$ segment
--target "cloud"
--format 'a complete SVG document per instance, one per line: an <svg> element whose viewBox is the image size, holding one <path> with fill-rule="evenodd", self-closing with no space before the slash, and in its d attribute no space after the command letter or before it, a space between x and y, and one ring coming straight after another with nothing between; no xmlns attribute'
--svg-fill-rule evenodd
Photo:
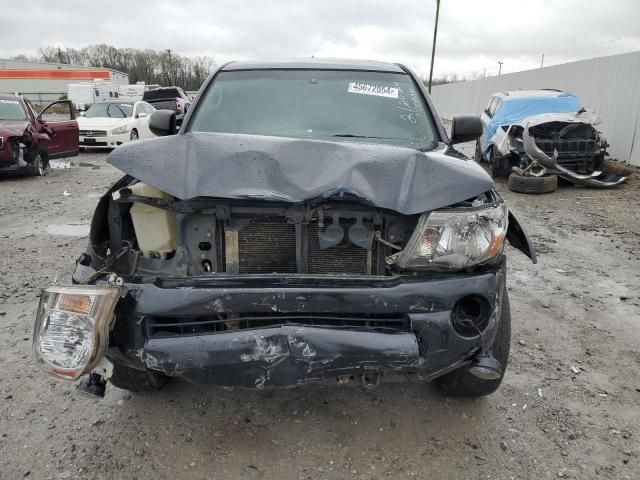
<svg viewBox="0 0 640 480"><path fill-rule="evenodd" d="M227 2L198 0L192 2L158 1L153 3L117 0L100 3L70 0L48 3L5 0L0 25L0 58L22 53L36 55L39 47L48 45L79 48L90 44L105 43L120 47L149 48L159 50L170 49L184 55L208 55L220 62L235 59L307 56L332 56L366 58L406 63L424 76L427 72L432 40L436 0L398 0L381 2L344 0L328 0L313 2L284 0ZM580 0L531 0L525 3L506 0L442 0L436 60L436 74L496 71L498 59L504 62L503 72L535 67L544 52L546 64L640 49L640 35L636 20L640 17L640 1L626 0L593 3Z"/></svg>

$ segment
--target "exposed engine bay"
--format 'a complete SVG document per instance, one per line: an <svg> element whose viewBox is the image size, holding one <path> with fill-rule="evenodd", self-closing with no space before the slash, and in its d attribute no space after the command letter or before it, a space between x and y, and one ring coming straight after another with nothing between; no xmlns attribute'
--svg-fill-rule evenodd
<svg viewBox="0 0 640 480"><path fill-rule="evenodd" d="M600 131L596 129L599 119L594 114L582 110L576 113L559 113L535 115L527 118L518 124L500 126L492 142L495 147L492 161L495 165L496 171L508 175L514 166L519 173L535 172L541 174L546 172L557 175L574 183L595 187L608 187L617 185L625 181L627 177L605 172L604 159L608 154L607 149L609 145Z"/></svg>
<svg viewBox="0 0 640 480"><path fill-rule="evenodd" d="M186 201L180 201L157 189L129 177L122 180L129 185L116 189L100 202L94 220L104 215L103 224L94 223L92 230L92 247L97 259L113 259L112 267L121 274L185 276L216 274L312 274L389 275L396 271L392 255L403 250L413 234L420 215L404 215L384 209L367 206L350 199L332 199L291 205L275 202L203 198ZM465 209L488 205L498 200L492 191L453 206Z"/></svg>

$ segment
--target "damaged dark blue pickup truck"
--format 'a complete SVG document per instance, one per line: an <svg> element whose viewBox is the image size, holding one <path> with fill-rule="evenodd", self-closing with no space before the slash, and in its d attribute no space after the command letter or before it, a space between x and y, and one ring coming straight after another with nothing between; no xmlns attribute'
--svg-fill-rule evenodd
<svg viewBox="0 0 640 480"><path fill-rule="evenodd" d="M535 255L526 234L495 191L490 176L453 148L453 144L476 140L483 130L477 116L455 117L449 138L419 78L402 65L362 61L308 59L278 62L235 62L221 66L207 79L177 133L174 112L160 110L152 115L149 127L162 138L134 143L114 149L107 161L126 174L100 200L92 221L89 245L78 261L71 286L54 285L43 291L34 329L34 351L44 368L55 376L74 380L84 376L80 389L101 396L107 381L129 390L160 388L173 376L205 384L254 388L292 387L312 382L339 384L356 382L373 389L385 378L398 375L437 382L445 392L457 395L485 395L497 390L508 362L511 320L506 286L505 239L535 261Z"/></svg>

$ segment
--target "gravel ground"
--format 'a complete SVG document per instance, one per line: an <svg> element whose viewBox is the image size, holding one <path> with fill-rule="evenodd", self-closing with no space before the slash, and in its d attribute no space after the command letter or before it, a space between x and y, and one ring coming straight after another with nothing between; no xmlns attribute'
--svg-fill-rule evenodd
<svg viewBox="0 0 640 480"><path fill-rule="evenodd" d="M640 180L637 176L621 188L607 191L563 186L554 194L527 197L509 192L502 181L497 187L533 238L540 257L537 265L510 248L509 283L513 317L512 359L501 390L486 399L472 400L446 399L428 384L387 383L371 394L356 388L303 387L295 390L262 392L206 388L175 380L159 393L132 394L110 386L103 401L95 401L77 394L74 384L55 380L40 371L31 356L31 331L40 288L69 274L86 241L84 235L98 197L120 174L104 162L105 155L84 153L67 169L54 169L46 178L0 178L0 422L0 478L70 479L75 478L130 479L246 479L497 478L640 478L640 260Z"/></svg>

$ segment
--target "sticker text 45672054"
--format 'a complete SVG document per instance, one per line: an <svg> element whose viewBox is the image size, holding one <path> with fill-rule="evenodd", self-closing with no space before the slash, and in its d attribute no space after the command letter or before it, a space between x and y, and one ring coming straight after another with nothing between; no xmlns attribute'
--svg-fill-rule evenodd
<svg viewBox="0 0 640 480"><path fill-rule="evenodd" d="M377 96L391 98L398 98L399 89L398 88L364 82L350 82L348 86L348 92L361 94Z"/></svg>

